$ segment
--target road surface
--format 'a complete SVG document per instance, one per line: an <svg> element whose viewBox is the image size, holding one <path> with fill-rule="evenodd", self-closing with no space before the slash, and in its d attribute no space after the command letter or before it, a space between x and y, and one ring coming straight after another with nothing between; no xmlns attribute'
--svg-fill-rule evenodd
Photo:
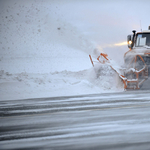
<svg viewBox="0 0 150 150"><path fill-rule="evenodd" d="M150 90L144 90L142 91L129 91L120 93L100 94L79 96L61 97L18 100L0 101L0 149L3 150L52 150L98 150L149 150L150 148Z"/></svg>

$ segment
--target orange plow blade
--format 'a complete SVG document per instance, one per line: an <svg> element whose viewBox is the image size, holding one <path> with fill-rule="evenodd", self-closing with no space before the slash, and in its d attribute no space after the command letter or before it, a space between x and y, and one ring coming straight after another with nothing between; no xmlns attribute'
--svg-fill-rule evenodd
<svg viewBox="0 0 150 150"><path fill-rule="evenodd" d="M104 53L99 53L101 54L97 57L97 61L102 64L103 64L107 63L118 75L122 81L124 85L124 89L140 89L140 85L148 78L148 68L142 57L139 55L135 56L135 59L134 57L128 67L129 68L131 68L127 70L129 71L126 71L125 75L123 75L112 65L111 60L108 56L108 55ZM137 59L139 60L140 59L142 63L143 63L142 68L139 69L137 66L138 66ZM94 68L94 61L92 59L91 55L89 55L91 62Z"/></svg>
<svg viewBox="0 0 150 150"><path fill-rule="evenodd" d="M140 55L136 55L132 60L128 67L127 71L126 71L125 75L128 79L127 80L127 89L140 89L140 87L143 83L144 81L148 79L148 67L143 59Z"/></svg>

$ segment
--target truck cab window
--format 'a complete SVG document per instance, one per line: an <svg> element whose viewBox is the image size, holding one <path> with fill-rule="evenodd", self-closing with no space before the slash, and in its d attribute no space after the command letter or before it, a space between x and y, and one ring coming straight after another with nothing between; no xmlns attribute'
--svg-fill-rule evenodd
<svg viewBox="0 0 150 150"><path fill-rule="evenodd" d="M146 46L144 45L150 46L150 34L148 33L144 33L140 34L137 34L136 39L136 45L134 46L139 47Z"/></svg>

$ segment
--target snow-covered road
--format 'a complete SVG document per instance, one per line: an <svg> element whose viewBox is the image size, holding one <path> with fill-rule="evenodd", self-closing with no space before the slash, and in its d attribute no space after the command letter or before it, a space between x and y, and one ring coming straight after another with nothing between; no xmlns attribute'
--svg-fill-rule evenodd
<svg viewBox="0 0 150 150"><path fill-rule="evenodd" d="M0 128L0 149L56 149L120 149L128 149L144 150L150 148L150 108L150 91L126 91L128 92L117 93L86 95L79 96L61 97L45 98L21 100L7 101L1 101L0 108L0 121L1 119Z"/></svg>

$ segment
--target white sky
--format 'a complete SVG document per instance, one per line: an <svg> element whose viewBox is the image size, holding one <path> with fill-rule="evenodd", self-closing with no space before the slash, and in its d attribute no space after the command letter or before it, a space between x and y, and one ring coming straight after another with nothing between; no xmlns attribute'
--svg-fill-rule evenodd
<svg viewBox="0 0 150 150"><path fill-rule="evenodd" d="M49 16L53 16L57 17L65 22L70 23L78 29L80 33L85 35L88 40L94 43L100 47L106 47L114 44L119 43L125 42L128 34L132 34L133 29L140 31L141 27L140 26L140 21L143 30L147 29L150 24L150 16L149 18L150 10L150 0L128 0L124 1L116 0L28 0L24 1L12 0L11 3L19 2L19 10L23 5L32 9L41 7L41 6L45 7L46 11L47 11ZM0 0L0 12L2 16L4 10L5 12L8 7L8 2L11 7L9 0ZM0 18L0 19L2 23L2 18ZM127 47L124 49L128 49Z"/></svg>
<svg viewBox="0 0 150 150"><path fill-rule="evenodd" d="M148 0L128 0L124 1L114 0L93 0L89 1L82 0L78 1L74 1L73 5L71 0L71 2L67 1L60 1L56 4L58 8L58 12L57 13L63 18L67 18L69 23L70 22L76 26L83 31L83 27L84 29L84 33L88 35L89 33L95 41L101 43L105 42L107 39L108 43L112 43L126 41L126 38L127 34L131 34L132 29L136 29L138 32L141 28L140 25L140 21L141 23L142 29L147 29L150 24L150 20L149 16L150 12L150 1Z"/></svg>

